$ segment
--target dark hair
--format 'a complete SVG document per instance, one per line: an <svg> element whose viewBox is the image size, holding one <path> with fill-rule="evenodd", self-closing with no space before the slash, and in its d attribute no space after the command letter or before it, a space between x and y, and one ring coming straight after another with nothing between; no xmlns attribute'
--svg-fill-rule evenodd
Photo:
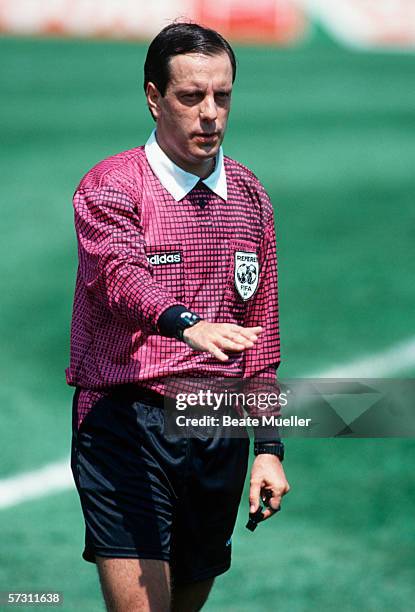
<svg viewBox="0 0 415 612"><path fill-rule="evenodd" d="M198 53L206 55L215 55L226 52L230 60L233 74L232 81L236 78L236 61L234 53L228 42L217 32L194 23L176 22L167 26L153 39L148 49L144 67L144 91L149 81L154 83L162 96L164 96L170 78L169 69L170 59L176 55L194 53Z"/></svg>

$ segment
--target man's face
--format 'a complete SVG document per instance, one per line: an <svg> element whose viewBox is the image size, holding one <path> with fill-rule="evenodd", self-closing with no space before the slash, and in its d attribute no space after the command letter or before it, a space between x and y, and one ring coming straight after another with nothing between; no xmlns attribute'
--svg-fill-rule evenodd
<svg viewBox="0 0 415 612"><path fill-rule="evenodd" d="M150 108L157 123L157 139L161 147L174 162L185 170L203 177L208 176L213 169L214 164L213 160L218 152L225 133L230 108L232 85L232 65L226 52L216 55L189 54L174 56L170 61L170 79L164 97L160 95L156 87L150 83L147 88L147 97Z"/></svg>

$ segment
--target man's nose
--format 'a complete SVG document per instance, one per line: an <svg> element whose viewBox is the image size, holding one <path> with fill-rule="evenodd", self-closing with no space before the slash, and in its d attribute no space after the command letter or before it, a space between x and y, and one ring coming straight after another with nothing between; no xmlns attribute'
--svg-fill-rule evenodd
<svg viewBox="0 0 415 612"><path fill-rule="evenodd" d="M201 119L210 121L214 121L217 117L217 109L215 101L213 96L206 96L201 104L200 111Z"/></svg>

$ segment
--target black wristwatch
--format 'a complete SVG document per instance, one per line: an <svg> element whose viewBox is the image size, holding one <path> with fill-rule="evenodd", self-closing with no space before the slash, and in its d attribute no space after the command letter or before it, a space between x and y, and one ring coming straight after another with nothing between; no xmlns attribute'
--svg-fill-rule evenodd
<svg viewBox="0 0 415 612"><path fill-rule="evenodd" d="M256 456L260 454L272 454L277 456L280 460L282 462L284 458L284 444L280 441L275 442L254 442L254 455Z"/></svg>
<svg viewBox="0 0 415 612"><path fill-rule="evenodd" d="M193 326L197 323L203 319L196 314L188 311L182 313L177 319L176 323L176 327L175 338L179 340L183 341L183 332L187 329Z"/></svg>

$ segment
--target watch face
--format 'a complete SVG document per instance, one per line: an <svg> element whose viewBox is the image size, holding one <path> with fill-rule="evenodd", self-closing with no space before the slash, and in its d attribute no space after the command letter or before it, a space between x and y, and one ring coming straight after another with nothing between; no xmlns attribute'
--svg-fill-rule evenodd
<svg viewBox="0 0 415 612"><path fill-rule="evenodd" d="M180 318L183 324L190 327L191 326L197 322L198 318L194 313L189 312L185 312L181 314Z"/></svg>
<svg viewBox="0 0 415 612"><path fill-rule="evenodd" d="M183 319L188 319L193 317L193 314L190 312L184 312L179 316Z"/></svg>

